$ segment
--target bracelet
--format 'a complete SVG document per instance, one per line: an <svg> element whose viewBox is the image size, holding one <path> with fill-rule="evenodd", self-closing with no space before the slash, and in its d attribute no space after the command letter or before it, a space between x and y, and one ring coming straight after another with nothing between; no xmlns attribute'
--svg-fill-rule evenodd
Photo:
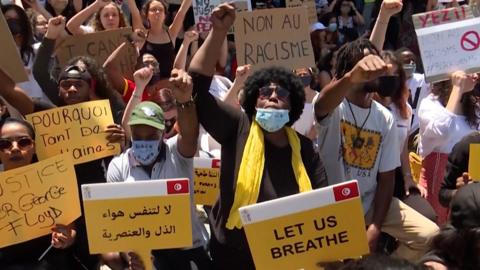
<svg viewBox="0 0 480 270"><path fill-rule="evenodd" d="M186 108L193 106L195 103L195 97L191 96L190 98L191 99L187 101L182 103L177 101L177 100L175 101L177 108L185 109Z"/></svg>

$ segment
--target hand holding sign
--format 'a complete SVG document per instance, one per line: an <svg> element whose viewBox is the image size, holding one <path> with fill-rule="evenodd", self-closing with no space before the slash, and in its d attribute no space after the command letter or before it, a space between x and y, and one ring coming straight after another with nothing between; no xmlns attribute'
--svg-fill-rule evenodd
<svg viewBox="0 0 480 270"><path fill-rule="evenodd" d="M403 6L402 0L384 0L382 3L381 8L381 12L390 17L398 13L402 10Z"/></svg>
<svg viewBox="0 0 480 270"><path fill-rule="evenodd" d="M452 85L459 90L461 94L471 91L475 86L478 79L478 76L475 74L471 75L467 75L464 71L458 71L452 74Z"/></svg>
<svg viewBox="0 0 480 270"><path fill-rule="evenodd" d="M53 228L52 229L52 243L51 243L55 248L64 249L69 247L74 243L76 236L76 230L74 229L74 225L73 223L69 225L66 225L68 226L58 224Z"/></svg>
<svg viewBox="0 0 480 270"><path fill-rule="evenodd" d="M127 269L132 270L143 270L145 269L145 265L142 259L139 255L134 252L128 252L127 255L129 268Z"/></svg>
<svg viewBox="0 0 480 270"><path fill-rule="evenodd" d="M172 69L172 75L169 81L172 85L174 95L176 100L180 103L184 103L190 101L192 97L193 84L192 79L188 74L188 73L183 70L178 69L174 69L173 71Z"/></svg>
<svg viewBox="0 0 480 270"><path fill-rule="evenodd" d="M66 20L65 17L61 16L57 16L50 19L49 18L47 31L44 37L51 39L56 40L65 29Z"/></svg>
<svg viewBox="0 0 480 270"><path fill-rule="evenodd" d="M212 11L211 20L213 25L213 29L228 32L235 20L235 9L234 5L230 4L221 4Z"/></svg>
<svg viewBox="0 0 480 270"><path fill-rule="evenodd" d="M467 172L464 172L461 176L456 179L456 189L459 189L470 182L472 182L472 179Z"/></svg>
<svg viewBox="0 0 480 270"><path fill-rule="evenodd" d="M112 124L107 126L104 132L107 134L106 139L111 143L119 143L122 150L125 146L125 137L126 139L125 131L121 125L116 124Z"/></svg>
<svg viewBox="0 0 480 270"><path fill-rule="evenodd" d="M353 83L362 83L370 81L375 79L384 74L388 69L392 68L392 64L386 64L379 56L375 55L367 55L356 64L353 69L349 72L350 78Z"/></svg>

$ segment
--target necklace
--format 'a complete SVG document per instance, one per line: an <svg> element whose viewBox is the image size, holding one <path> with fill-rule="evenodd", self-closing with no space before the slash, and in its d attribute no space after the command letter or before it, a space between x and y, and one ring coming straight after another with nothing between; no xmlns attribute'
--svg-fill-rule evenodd
<svg viewBox="0 0 480 270"><path fill-rule="evenodd" d="M351 113L353 117L355 126L357 133L353 140L352 144L354 149L360 149L363 145L365 140L361 137L361 133L370 115L371 111L371 105L370 105L368 113L365 119L360 128L358 128L357 120L356 119L353 110L349 101L347 100L348 105Z"/></svg>

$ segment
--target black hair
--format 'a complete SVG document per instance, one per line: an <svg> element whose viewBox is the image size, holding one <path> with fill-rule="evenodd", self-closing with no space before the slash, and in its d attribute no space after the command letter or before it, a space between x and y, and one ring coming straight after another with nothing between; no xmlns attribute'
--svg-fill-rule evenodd
<svg viewBox="0 0 480 270"><path fill-rule="evenodd" d="M470 127L474 129L478 129L480 126L480 120L476 112L480 110L479 103L480 105L480 85L477 83L472 91L463 94L461 101L461 103L466 122L468 123Z"/></svg>
<svg viewBox="0 0 480 270"><path fill-rule="evenodd" d="M361 259L347 262L344 266L340 267L339 270L392 270L422 270L427 268L423 266L418 266L404 259L395 258L385 255L374 254L366 256Z"/></svg>
<svg viewBox="0 0 480 270"><path fill-rule="evenodd" d="M448 266L448 269L469 270L480 269L480 261L477 253L480 252L480 228L470 228L458 229L450 225L448 225L441 229L439 234L432 239L431 250L438 256L444 260Z"/></svg>
<svg viewBox="0 0 480 270"><path fill-rule="evenodd" d="M356 64L365 57L364 50L367 49L371 53L376 55L380 55L378 49L367 39L358 39L354 41L344 44L338 51L335 69L335 78L342 78L347 72L351 71Z"/></svg>
<svg viewBox="0 0 480 270"><path fill-rule="evenodd" d="M264 86L272 82L276 83L283 87L289 91L290 105L289 117L290 121L286 125L290 126L298 120L303 111L305 100L304 88L300 79L292 72L282 67L267 67L256 72L247 79L244 86L244 92L245 98L242 106L250 120L254 118L256 111L256 105L259 94L259 89Z"/></svg>
<svg viewBox="0 0 480 270"><path fill-rule="evenodd" d="M22 43L20 46L20 54L25 66L27 65L34 56L33 43L33 33L29 18L25 11L20 7L16 5L12 4L8 4L1 7L3 15L9 10L13 10L18 14L18 19L11 20L13 19L6 20L13 35L21 34L22 38Z"/></svg>
<svg viewBox="0 0 480 270"><path fill-rule="evenodd" d="M28 133L33 140L35 140L35 132L33 126L28 122L22 119L15 118L11 117L7 117L0 122L0 131L4 126L4 125L12 123L17 124L19 124L25 127L26 128Z"/></svg>

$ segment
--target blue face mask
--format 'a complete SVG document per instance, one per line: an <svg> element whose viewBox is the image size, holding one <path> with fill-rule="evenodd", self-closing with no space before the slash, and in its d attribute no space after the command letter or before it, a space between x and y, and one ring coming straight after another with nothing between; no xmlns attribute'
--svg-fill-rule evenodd
<svg viewBox="0 0 480 270"><path fill-rule="evenodd" d="M337 24L335 23L330 23L328 26L328 30L331 32L335 32L337 29Z"/></svg>
<svg viewBox="0 0 480 270"><path fill-rule="evenodd" d="M263 109L257 108L256 117L255 119L258 123L265 131L270 132L274 132L279 130L283 127L289 122L289 111L282 109L273 109L269 108L267 109Z"/></svg>
<svg viewBox="0 0 480 270"><path fill-rule="evenodd" d="M159 140L132 140L132 152L135 159L142 165L151 165L156 159L159 153L159 146L161 141Z"/></svg>

